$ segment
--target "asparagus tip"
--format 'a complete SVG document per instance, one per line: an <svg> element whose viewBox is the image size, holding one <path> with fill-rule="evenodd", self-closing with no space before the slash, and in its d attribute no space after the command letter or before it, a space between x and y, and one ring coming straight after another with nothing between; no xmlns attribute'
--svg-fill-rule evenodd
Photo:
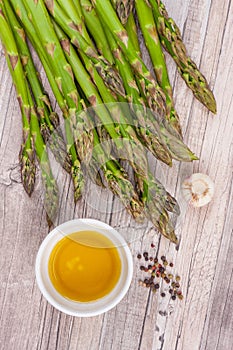
<svg viewBox="0 0 233 350"><path fill-rule="evenodd" d="M213 92L208 89L206 92L205 98L201 97L203 96L199 94L197 95L195 95L205 106L210 111L215 114L217 113L217 107L215 98Z"/></svg>
<svg viewBox="0 0 233 350"><path fill-rule="evenodd" d="M215 99L214 99L211 105L208 106L208 108L212 113L217 114L217 108Z"/></svg>
<svg viewBox="0 0 233 350"><path fill-rule="evenodd" d="M74 201L76 205L77 201L81 198L83 192L84 186L84 180L83 173L78 160L76 160L73 164L71 169L71 173L74 186Z"/></svg>
<svg viewBox="0 0 233 350"><path fill-rule="evenodd" d="M46 214L46 219L49 229L53 226L53 222L47 213Z"/></svg>
<svg viewBox="0 0 233 350"><path fill-rule="evenodd" d="M199 156L198 158L194 153L192 153L191 158L192 162L194 160L199 160Z"/></svg>

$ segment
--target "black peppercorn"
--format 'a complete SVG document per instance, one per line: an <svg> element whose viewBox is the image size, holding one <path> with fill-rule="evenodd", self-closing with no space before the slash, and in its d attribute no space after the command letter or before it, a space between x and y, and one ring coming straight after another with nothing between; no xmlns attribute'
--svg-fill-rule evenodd
<svg viewBox="0 0 233 350"><path fill-rule="evenodd" d="M140 255L139 253L137 256L138 259L141 259L142 257L141 253Z"/></svg>

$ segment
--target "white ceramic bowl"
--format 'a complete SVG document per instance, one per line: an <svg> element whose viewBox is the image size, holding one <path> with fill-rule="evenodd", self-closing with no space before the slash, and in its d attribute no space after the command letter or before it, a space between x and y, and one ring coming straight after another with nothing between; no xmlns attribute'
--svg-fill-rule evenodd
<svg viewBox="0 0 233 350"><path fill-rule="evenodd" d="M117 305L125 295L127 292L131 282L133 273L133 264L131 252L125 240L117 231L107 224L97 220L89 219L75 219L64 223L53 229L43 241L40 247L37 255L35 268L37 284L43 295L52 306L65 313L73 316L86 317L95 316L103 313L111 309ZM58 293L54 287L49 277L48 268L49 257L54 247L59 240L72 233L85 230L98 231L110 239L117 248L120 256L122 266L121 270L121 274L117 284L109 294L95 301L89 302L78 302L67 299Z"/></svg>

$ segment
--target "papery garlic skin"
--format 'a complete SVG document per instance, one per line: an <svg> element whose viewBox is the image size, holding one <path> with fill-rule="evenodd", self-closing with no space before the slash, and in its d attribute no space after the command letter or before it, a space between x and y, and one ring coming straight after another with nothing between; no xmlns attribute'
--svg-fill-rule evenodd
<svg viewBox="0 0 233 350"><path fill-rule="evenodd" d="M186 201L188 202L195 207L201 207L209 203L213 197L214 193L214 184L212 180L208 175L200 173L196 173L191 175L188 179L184 180L181 187L182 193Z"/></svg>

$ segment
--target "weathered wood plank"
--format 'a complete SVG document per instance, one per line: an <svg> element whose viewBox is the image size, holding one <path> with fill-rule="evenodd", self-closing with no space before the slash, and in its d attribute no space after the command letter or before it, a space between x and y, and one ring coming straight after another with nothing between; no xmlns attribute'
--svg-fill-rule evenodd
<svg viewBox="0 0 233 350"><path fill-rule="evenodd" d="M233 19L232 2L227 0L220 3L216 0L166 2L168 11L180 26L189 53L201 68L214 90L218 105L218 116L213 116L194 99L177 72L171 58L166 55L171 80L175 90L175 101L184 131L185 141L201 159L192 165L175 163L171 170L162 165L151 164L157 175L163 181L169 190L181 201L183 213L177 225L177 233L183 237L178 251L166 240L157 236L150 224L140 225L135 224L109 192L89 185L83 198L75 207L73 203L73 190L71 181L61 168L52 160L54 174L61 190L60 211L55 225L75 217L91 217L105 221L120 230L130 243L135 263L134 278L128 294L117 307L104 315L88 319L73 318L54 310L41 295L35 283L34 268L36 253L41 242L48 232L42 198L43 194L39 173L37 177L36 190L30 200L24 192L19 173L18 155L21 139L21 119L16 97L1 48L0 50L0 192L0 245L1 249L0 262L0 323L0 349L70 349L95 350L162 349L205 350L230 349L233 342L232 330L233 322L232 295L233 291L232 272L233 267L232 250L233 204L232 200L233 164L232 142L233 128L232 83L233 77L232 62L232 23ZM137 280L142 276L139 270L140 263L136 258L137 252L148 250L152 241L156 244L160 256L164 254L175 263L174 271L181 275L185 300L172 302L167 298L161 298L138 286ZM209 206L196 210L187 207L182 200L180 192L180 182L187 176L196 171L207 173L214 179L216 187L215 199ZM42 78L47 90L51 92L42 69ZM40 72L41 64L36 60ZM54 105L56 100L51 96Z"/></svg>

